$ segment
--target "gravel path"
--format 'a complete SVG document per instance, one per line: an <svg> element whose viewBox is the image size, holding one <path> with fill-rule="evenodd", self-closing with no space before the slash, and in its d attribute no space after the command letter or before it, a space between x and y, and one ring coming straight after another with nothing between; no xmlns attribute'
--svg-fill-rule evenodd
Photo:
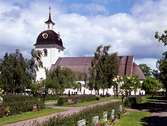
<svg viewBox="0 0 167 126"><path fill-rule="evenodd" d="M34 126L36 124L42 124L44 122L50 120L48 119L53 117L60 116L67 116L72 114L77 113L86 108L89 108L97 105L101 105L106 104L111 102L120 101L118 100L112 100L108 101L99 103L86 106L82 107L54 107L56 108L60 108L60 109L64 108L68 110L67 111L55 113L52 114L47 116L40 117L33 119L22 121L16 123L5 125L6 126Z"/></svg>

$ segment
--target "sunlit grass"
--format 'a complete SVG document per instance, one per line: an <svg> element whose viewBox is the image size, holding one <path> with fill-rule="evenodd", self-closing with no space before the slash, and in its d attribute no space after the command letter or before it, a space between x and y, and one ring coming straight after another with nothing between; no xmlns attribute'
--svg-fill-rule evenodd
<svg viewBox="0 0 167 126"><path fill-rule="evenodd" d="M31 112L25 112L20 114L8 116L9 117L4 117L0 118L0 126L7 124L14 123L20 121L26 120L39 117L44 116L58 112L65 111L62 109L54 109L46 108L48 109L39 110L41 111Z"/></svg>
<svg viewBox="0 0 167 126"><path fill-rule="evenodd" d="M151 114L148 112L128 112L128 114L124 116L119 120L118 121L114 126L143 126L142 118L143 119L145 117L147 117Z"/></svg>

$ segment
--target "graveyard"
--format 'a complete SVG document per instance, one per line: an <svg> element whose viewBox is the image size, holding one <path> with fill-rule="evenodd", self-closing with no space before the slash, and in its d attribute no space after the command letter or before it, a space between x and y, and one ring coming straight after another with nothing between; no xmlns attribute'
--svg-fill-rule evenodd
<svg viewBox="0 0 167 126"><path fill-rule="evenodd" d="M142 0L138 1L132 0L46 0L0 0L0 97L0 126L166 126L167 122L167 52L166 48L167 44L167 0Z"/></svg>

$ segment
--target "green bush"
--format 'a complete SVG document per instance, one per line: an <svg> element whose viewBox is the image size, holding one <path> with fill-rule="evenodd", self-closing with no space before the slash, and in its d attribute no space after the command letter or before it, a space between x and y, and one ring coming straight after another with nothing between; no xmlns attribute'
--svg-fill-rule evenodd
<svg viewBox="0 0 167 126"><path fill-rule="evenodd" d="M60 105L61 106L65 104L74 104L78 103L87 102L91 101L98 100L101 98L93 95L74 95L72 96L68 97L70 96L66 97L68 96L62 96L58 98L57 105Z"/></svg>
<svg viewBox="0 0 167 126"><path fill-rule="evenodd" d="M119 111L119 105L122 103L118 102L110 102L112 103L107 103L102 105L98 105L84 109L81 112L73 114L67 117L61 116L54 117L52 118L48 121L43 123L41 126L74 126L76 125L78 120L85 119L86 119L87 126L92 126L92 117L95 116L99 115L101 120L102 118L103 120L103 112L106 111L108 112L109 118L111 118L111 113L112 109L113 109L117 110L115 111L116 117Z"/></svg>
<svg viewBox="0 0 167 126"><path fill-rule="evenodd" d="M45 107L44 106L43 100L37 97L28 96L16 95L6 95L5 97L4 95L3 106L5 106L6 109L7 107L10 115L15 114L17 114L23 112L32 111L34 106L37 106L37 109L41 109Z"/></svg>
<svg viewBox="0 0 167 126"><path fill-rule="evenodd" d="M140 96L129 96L131 97L127 97L124 102L124 105L127 107L134 107L139 104L141 103L142 99Z"/></svg>
<svg viewBox="0 0 167 126"><path fill-rule="evenodd" d="M60 97L57 102L57 105L62 106L65 104L66 100L65 98L61 97Z"/></svg>
<svg viewBox="0 0 167 126"><path fill-rule="evenodd" d="M45 100L57 100L58 98L58 96L54 95L47 95L45 98Z"/></svg>

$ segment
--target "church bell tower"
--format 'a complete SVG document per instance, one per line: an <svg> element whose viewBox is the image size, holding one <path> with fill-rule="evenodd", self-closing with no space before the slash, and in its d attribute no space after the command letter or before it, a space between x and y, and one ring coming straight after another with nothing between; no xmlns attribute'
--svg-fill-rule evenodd
<svg viewBox="0 0 167 126"><path fill-rule="evenodd" d="M38 81L42 80L46 78L46 74L45 69L50 69L52 64L56 64L55 63L59 57L62 57L64 55L63 50L65 49L63 45L62 38L61 40L60 35L53 30L53 26L56 24L52 21L51 12L51 8L49 8L49 17L47 21L45 21L45 23L47 26L47 30L44 31L39 34L37 38L36 42L34 46L35 46L35 50L37 50L41 52L42 54L41 60L43 64L43 68L39 68L39 69L36 74L36 81Z"/></svg>

